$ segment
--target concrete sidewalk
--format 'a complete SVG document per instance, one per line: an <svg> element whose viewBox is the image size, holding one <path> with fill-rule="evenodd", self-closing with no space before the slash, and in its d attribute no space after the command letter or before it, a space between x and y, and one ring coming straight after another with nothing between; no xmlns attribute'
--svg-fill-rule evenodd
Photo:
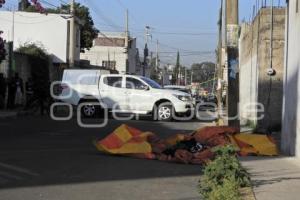
<svg viewBox="0 0 300 200"><path fill-rule="evenodd" d="M252 182L254 187L254 192L257 200L296 200L300 199L300 161L293 158L281 157L248 157L244 158L241 158L242 164L248 171L251 175Z"/></svg>

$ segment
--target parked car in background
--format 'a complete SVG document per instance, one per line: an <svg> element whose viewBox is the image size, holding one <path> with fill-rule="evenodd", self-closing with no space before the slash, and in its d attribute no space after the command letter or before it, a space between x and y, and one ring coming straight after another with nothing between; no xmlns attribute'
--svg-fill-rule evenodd
<svg viewBox="0 0 300 200"><path fill-rule="evenodd" d="M194 95L192 94L192 90L189 89L184 86L172 85L168 85L164 86L165 89L169 89L181 91L189 94L192 95L194 105L196 105L200 103L201 103L205 102L203 100L203 98L202 98L198 95Z"/></svg>
<svg viewBox="0 0 300 200"><path fill-rule="evenodd" d="M184 86L172 85L167 85L163 87L164 89L175 90L187 93L191 95L192 95L192 91Z"/></svg>
<svg viewBox="0 0 300 200"><path fill-rule="evenodd" d="M218 103L217 96L215 94L211 93L209 94L208 94L205 101L211 103L217 104Z"/></svg>

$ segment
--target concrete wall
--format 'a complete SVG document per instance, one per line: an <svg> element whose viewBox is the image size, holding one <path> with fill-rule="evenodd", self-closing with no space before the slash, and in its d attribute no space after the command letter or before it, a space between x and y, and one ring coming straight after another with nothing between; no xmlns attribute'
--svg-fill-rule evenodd
<svg viewBox="0 0 300 200"><path fill-rule="evenodd" d="M257 76L258 78L257 54L257 23L251 24L242 24L241 29L241 34L239 43L240 55L240 72L239 70L240 78L240 108L241 124L245 124L249 121L256 123L257 119L256 106L254 106L253 102L257 102ZM251 109L254 112L250 112Z"/></svg>
<svg viewBox="0 0 300 200"><path fill-rule="evenodd" d="M300 39L299 35L300 31L300 1L297 8L296 4L296 0L289 0L288 10L287 15L287 30L286 39L287 41L285 55L284 82L283 110L282 126L281 147L282 150L285 154L300 157L300 53Z"/></svg>
<svg viewBox="0 0 300 200"><path fill-rule="evenodd" d="M14 41L14 50L27 43L34 43L41 44L45 48L48 53L52 55L54 63L67 63L69 56L69 42L68 21L67 17L57 14L48 14L48 15L37 13L24 12L20 12L0 11L0 28L3 32L3 38L8 41ZM75 60L79 60L80 44L78 45L75 51ZM79 27L76 27L77 31L79 31ZM80 33L78 36L80 37Z"/></svg>
<svg viewBox="0 0 300 200"><path fill-rule="evenodd" d="M240 108L241 122L245 124L248 120L255 123L258 129L276 128L280 127L281 121L282 106L283 76L284 55L285 27L285 8L278 8L274 9L273 56L273 67L276 71L276 75L271 77L267 75L267 70L270 66L270 52L271 8L263 8L255 18L252 23L244 24L242 26L240 40ZM263 112L259 112L255 103L261 103L266 111ZM263 115L265 117L261 120L256 120Z"/></svg>
<svg viewBox="0 0 300 200"><path fill-rule="evenodd" d="M14 52L16 53L13 53L12 72L13 73L17 72L24 82L25 83L31 75L31 70L30 57L24 54L18 53ZM48 67L49 73L49 79L52 83L52 81L61 80L62 75L63 71L63 67L59 65L55 64L54 64L49 60L49 65L44 67ZM6 78L8 77L8 70L9 68L7 59L0 64L0 73L3 73Z"/></svg>

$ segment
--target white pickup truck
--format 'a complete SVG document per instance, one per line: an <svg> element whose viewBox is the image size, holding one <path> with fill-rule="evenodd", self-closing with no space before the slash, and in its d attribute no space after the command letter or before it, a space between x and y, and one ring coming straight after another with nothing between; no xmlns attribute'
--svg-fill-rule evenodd
<svg viewBox="0 0 300 200"><path fill-rule="evenodd" d="M64 73L61 85L61 93L59 97L61 101L77 106L83 103L81 107L81 113L86 117L93 117L97 112L97 103L103 105L112 112L136 114L152 114L154 119L158 120L167 121L171 120L175 114L185 114L191 111L194 107L191 95L183 92L172 90L164 89L156 82L146 77L131 75L109 74L105 74L98 70L65 70Z"/></svg>

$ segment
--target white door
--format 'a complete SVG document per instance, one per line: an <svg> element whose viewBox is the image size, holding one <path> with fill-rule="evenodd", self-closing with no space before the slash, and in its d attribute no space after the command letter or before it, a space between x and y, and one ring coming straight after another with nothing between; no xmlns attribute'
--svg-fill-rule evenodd
<svg viewBox="0 0 300 200"><path fill-rule="evenodd" d="M128 104L128 106L131 111L135 111L142 112L151 111L153 106L151 92L151 88L143 82L141 80L131 77L126 77L126 85L125 83L126 89L126 97Z"/></svg>
<svg viewBox="0 0 300 200"><path fill-rule="evenodd" d="M127 103L125 102L126 100L126 93L125 95L126 89L122 86L124 85L124 81L122 76L116 76L118 75L114 76L104 76L100 78L103 80L99 81L102 83L100 87L100 94L102 101L103 102L107 105L109 109L118 110L126 110Z"/></svg>

